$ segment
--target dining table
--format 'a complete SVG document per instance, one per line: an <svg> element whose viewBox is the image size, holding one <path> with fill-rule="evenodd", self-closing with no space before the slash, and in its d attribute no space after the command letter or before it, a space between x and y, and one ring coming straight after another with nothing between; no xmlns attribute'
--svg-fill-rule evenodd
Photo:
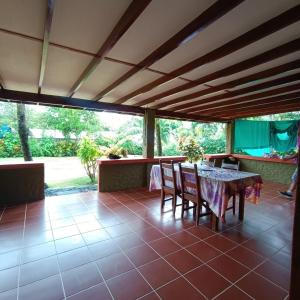
<svg viewBox="0 0 300 300"><path fill-rule="evenodd" d="M242 222L244 218L244 212L245 200L256 204L259 202L261 187L262 189L262 179L259 174L215 167L203 164L198 164L198 176L200 184L201 194L202 199L203 199L209 203L210 208L216 217L220 219L224 223L226 223L225 214L230 198L235 194L239 194L239 218ZM161 182L160 165L153 165L151 169L150 178L149 190L152 191L161 189ZM174 165L176 176L176 181L179 191L181 190L178 164ZM182 166L194 168L193 164L186 163ZM169 185L173 185L170 181Z"/></svg>

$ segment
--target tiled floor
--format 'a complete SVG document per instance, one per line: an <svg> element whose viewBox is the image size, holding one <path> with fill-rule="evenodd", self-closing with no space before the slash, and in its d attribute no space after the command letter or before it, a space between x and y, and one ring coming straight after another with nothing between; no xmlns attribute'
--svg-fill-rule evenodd
<svg viewBox="0 0 300 300"><path fill-rule="evenodd" d="M164 214L160 212L159 193L148 193L145 189L124 192L102 193L93 192L49 198L44 201L3 209L0 213L0 299L39 300L74 299L169 299L173 300L180 299L287 299L288 295L292 225L294 206L294 202L280 197L276 193L282 186L266 182L263 189L261 202L257 205L246 203L244 223L240 223L237 217L228 212L226 225L222 225L219 234L208 229L208 220L202 219L200 227L195 227L191 212L182 222L179 207L174 220L167 205Z"/></svg>

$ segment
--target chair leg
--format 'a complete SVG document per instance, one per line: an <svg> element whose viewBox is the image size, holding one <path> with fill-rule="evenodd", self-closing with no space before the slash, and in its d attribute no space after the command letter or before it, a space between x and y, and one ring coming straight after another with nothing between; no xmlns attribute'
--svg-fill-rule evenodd
<svg viewBox="0 0 300 300"><path fill-rule="evenodd" d="M173 216L175 216L176 210L176 201L177 203L176 198L177 197L174 193L172 196L172 204Z"/></svg>
<svg viewBox="0 0 300 300"><path fill-rule="evenodd" d="M162 209L163 211L164 205L165 194L163 190L161 190L161 211Z"/></svg>
<svg viewBox="0 0 300 300"><path fill-rule="evenodd" d="M232 199L233 203L233 213L235 216L236 202L236 195L234 195Z"/></svg>
<svg viewBox="0 0 300 300"><path fill-rule="evenodd" d="M212 230L217 231L218 231L219 218L213 213L212 212L211 216Z"/></svg>
<svg viewBox="0 0 300 300"><path fill-rule="evenodd" d="M181 217L182 219L184 216L185 204L185 200L182 200L182 204Z"/></svg>
<svg viewBox="0 0 300 300"><path fill-rule="evenodd" d="M196 226L200 225L199 224L199 222L200 208L201 207L200 203L197 203L196 206Z"/></svg>

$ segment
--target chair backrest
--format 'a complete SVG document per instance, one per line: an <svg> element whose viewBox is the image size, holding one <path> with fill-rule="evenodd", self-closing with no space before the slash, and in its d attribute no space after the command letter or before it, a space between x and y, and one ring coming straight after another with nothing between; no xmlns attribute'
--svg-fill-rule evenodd
<svg viewBox="0 0 300 300"><path fill-rule="evenodd" d="M222 160L221 168L228 169L236 170L239 171L240 167L240 161L238 161L235 163L227 163L223 161L225 160Z"/></svg>
<svg viewBox="0 0 300 300"><path fill-rule="evenodd" d="M176 190L177 190L176 177L175 169L174 167L174 163L171 159L170 163L166 162L167 161L160 160L159 162L160 166L161 180L161 184L162 188L173 188Z"/></svg>
<svg viewBox="0 0 300 300"><path fill-rule="evenodd" d="M190 200L195 197L198 200L200 200L201 196L200 184L198 175L197 164L194 164L194 167L192 168L183 167L181 163L179 163L179 171L181 186L181 190L183 198L185 197Z"/></svg>

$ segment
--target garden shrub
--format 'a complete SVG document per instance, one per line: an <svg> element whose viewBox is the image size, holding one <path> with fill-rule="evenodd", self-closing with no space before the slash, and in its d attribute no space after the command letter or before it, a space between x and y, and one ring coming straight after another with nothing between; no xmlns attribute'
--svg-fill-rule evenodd
<svg viewBox="0 0 300 300"><path fill-rule="evenodd" d="M6 132L4 136L1 140L0 138L0 157L6 158L11 157L21 157L23 156L19 138L18 134L17 134L9 132L7 134Z"/></svg>
<svg viewBox="0 0 300 300"><path fill-rule="evenodd" d="M78 155L85 169L87 174L92 182L95 182L97 167L97 158L101 156L101 153L98 146L97 146L95 142L88 137L85 137L81 140L78 151Z"/></svg>

